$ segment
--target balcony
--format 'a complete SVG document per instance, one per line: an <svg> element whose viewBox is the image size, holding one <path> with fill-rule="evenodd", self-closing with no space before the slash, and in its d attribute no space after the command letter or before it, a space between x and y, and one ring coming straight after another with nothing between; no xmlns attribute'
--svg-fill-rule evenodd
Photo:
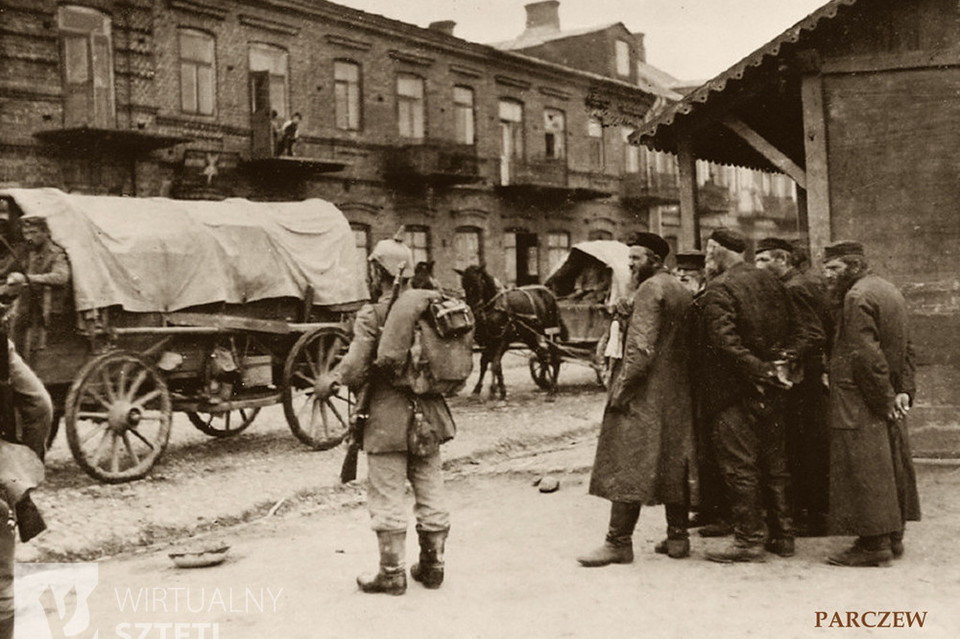
<svg viewBox="0 0 960 639"><path fill-rule="evenodd" d="M134 156L143 155L158 149L165 148L189 141L189 138L161 134L141 129L124 129L81 126L46 130L34 133L35 137L45 143L56 146L71 153L86 155L99 155L104 154Z"/></svg>
<svg viewBox="0 0 960 639"><path fill-rule="evenodd" d="M387 180L396 183L408 184L412 183L438 186L471 183L479 180L479 165L475 146L436 141L426 141L422 144L408 145L392 149L386 153L384 173Z"/></svg>
<svg viewBox="0 0 960 639"><path fill-rule="evenodd" d="M644 173L627 173L622 176L620 187L620 196L622 200L644 205L673 204L679 202L679 194L678 179L676 173L661 173L653 172L648 174Z"/></svg>
<svg viewBox="0 0 960 639"><path fill-rule="evenodd" d="M699 187L698 194L698 210L704 213L724 213L730 210L733 203L729 187L709 181Z"/></svg>
<svg viewBox="0 0 960 639"><path fill-rule="evenodd" d="M569 196L567 169L565 159L540 158L525 160L512 159L506 162L502 158L498 161L499 169L498 189L507 194L543 196Z"/></svg>

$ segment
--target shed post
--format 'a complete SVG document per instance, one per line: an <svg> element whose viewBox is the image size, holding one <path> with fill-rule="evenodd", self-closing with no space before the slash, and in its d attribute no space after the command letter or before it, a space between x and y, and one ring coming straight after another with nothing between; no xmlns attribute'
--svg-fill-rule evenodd
<svg viewBox="0 0 960 639"><path fill-rule="evenodd" d="M829 190L829 171L827 145L827 133L824 108L822 75L816 74L803 76L801 87L806 167L806 228L800 228L801 234L807 233L809 237L811 262L816 263L822 255L823 248L832 241Z"/></svg>
<svg viewBox="0 0 960 639"><path fill-rule="evenodd" d="M678 242L678 252L684 252L700 249L700 239L697 232L697 194L696 159L693 153L693 140L689 134L684 134L677 141L679 177L680 231Z"/></svg>

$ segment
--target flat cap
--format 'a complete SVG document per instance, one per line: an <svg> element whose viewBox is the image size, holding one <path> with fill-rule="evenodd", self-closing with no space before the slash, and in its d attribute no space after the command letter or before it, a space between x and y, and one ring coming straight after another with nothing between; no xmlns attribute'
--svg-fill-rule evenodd
<svg viewBox="0 0 960 639"><path fill-rule="evenodd" d="M850 240L842 240L829 245L824 248L823 259L826 261L848 256L858 256L863 257L865 253L863 244L859 242Z"/></svg>
<svg viewBox="0 0 960 639"><path fill-rule="evenodd" d="M723 227L721 227L714 230L711 234L709 238L727 249L740 254L746 250L747 242L745 236L738 231Z"/></svg>
<svg viewBox="0 0 960 639"><path fill-rule="evenodd" d="M662 260L669 254L670 250L669 244L658 234L646 232L636 232L629 238L628 243L631 246L640 246L648 248Z"/></svg>
<svg viewBox="0 0 960 639"><path fill-rule="evenodd" d="M756 246L755 253L759 253L771 250L782 250L791 253L794 251L794 247L793 243L782 238L774 237L768 237L759 240Z"/></svg>
<svg viewBox="0 0 960 639"><path fill-rule="evenodd" d="M677 268L690 270L691 269L703 269L705 265L705 255L699 252L676 253L676 264Z"/></svg>
<svg viewBox="0 0 960 639"><path fill-rule="evenodd" d="M24 216L20 218L20 223L22 227L48 228L45 218L41 216L34 215L32 216Z"/></svg>

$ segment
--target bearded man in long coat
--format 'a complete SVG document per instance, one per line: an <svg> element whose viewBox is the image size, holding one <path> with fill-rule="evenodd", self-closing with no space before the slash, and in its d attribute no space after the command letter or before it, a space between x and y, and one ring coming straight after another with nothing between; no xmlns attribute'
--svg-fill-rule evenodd
<svg viewBox="0 0 960 639"><path fill-rule="evenodd" d="M604 545L577 559L582 565L591 567L633 562L632 536L642 505L666 504L667 538L656 546L655 551L677 559L689 556L688 520L691 477L695 462L688 368L686 315L693 295L662 266L670 247L659 235L643 232L635 237L630 248L630 265L636 287L630 321L626 330L622 361L614 367L589 488L589 493L612 501L609 526Z"/></svg>
<svg viewBox="0 0 960 639"><path fill-rule="evenodd" d="M831 534L858 535L853 547L828 557L828 563L844 566L880 566L903 554L903 534L905 522L920 520L919 499L907 435L906 416L912 405L915 392L913 352L908 333L906 304L896 286L870 273L862 244L844 240L825 247L824 266L831 291L842 304L829 364L831 434L829 523Z"/></svg>

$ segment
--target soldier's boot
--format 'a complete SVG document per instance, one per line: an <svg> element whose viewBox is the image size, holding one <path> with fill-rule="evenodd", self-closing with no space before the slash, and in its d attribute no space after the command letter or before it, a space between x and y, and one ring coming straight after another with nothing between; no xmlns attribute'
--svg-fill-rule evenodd
<svg viewBox="0 0 960 639"><path fill-rule="evenodd" d="M787 494L785 483L779 482L770 484L768 495L767 528L769 532L769 537L764 546L766 550L779 556L786 558L794 556L795 552L795 533L788 503Z"/></svg>
<svg viewBox="0 0 960 639"><path fill-rule="evenodd" d="M607 535L604 544L587 554L576 559L584 567L598 567L613 564L627 564L632 562L634 558L632 543L632 535L639 517L640 509L640 503L612 502L609 526Z"/></svg>
<svg viewBox="0 0 960 639"><path fill-rule="evenodd" d="M667 524L667 537L655 546L655 553L665 554L672 558L677 559L689 557L690 553L690 545L688 528L689 522L689 510L686 504L665 504Z"/></svg>
<svg viewBox="0 0 960 639"><path fill-rule="evenodd" d="M431 531L426 531L417 526L420 551L418 563L413 564L411 568L411 575L413 579L421 583L428 589L436 589L440 587L444 579L444 561L445 541L448 535L449 530Z"/></svg>
<svg viewBox="0 0 960 639"><path fill-rule="evenodd" d="M0 639L13 639L14 635L14 617L10 615L10 617L0 620Z"/></svg>
<svg viewBox="0 0 960 639"><path fill-rule="evenodd" d="M849 549L830 555L827 559L827 563L838 566L859 567L872 567L889 566L893 556L891 548L889 535L879 535L875 536L860 536Z"/></svg>
<svg viewBox="0 0 960 639"><path fill-rule="evenodd" d="M404 563L406 531L378 531L377 535L380 555L380 564L378 573L360 575L357 579L357 583L361 591L368 593L381 593L395 595L401 595L405 593L407 586L407 581Z"/></svg>

